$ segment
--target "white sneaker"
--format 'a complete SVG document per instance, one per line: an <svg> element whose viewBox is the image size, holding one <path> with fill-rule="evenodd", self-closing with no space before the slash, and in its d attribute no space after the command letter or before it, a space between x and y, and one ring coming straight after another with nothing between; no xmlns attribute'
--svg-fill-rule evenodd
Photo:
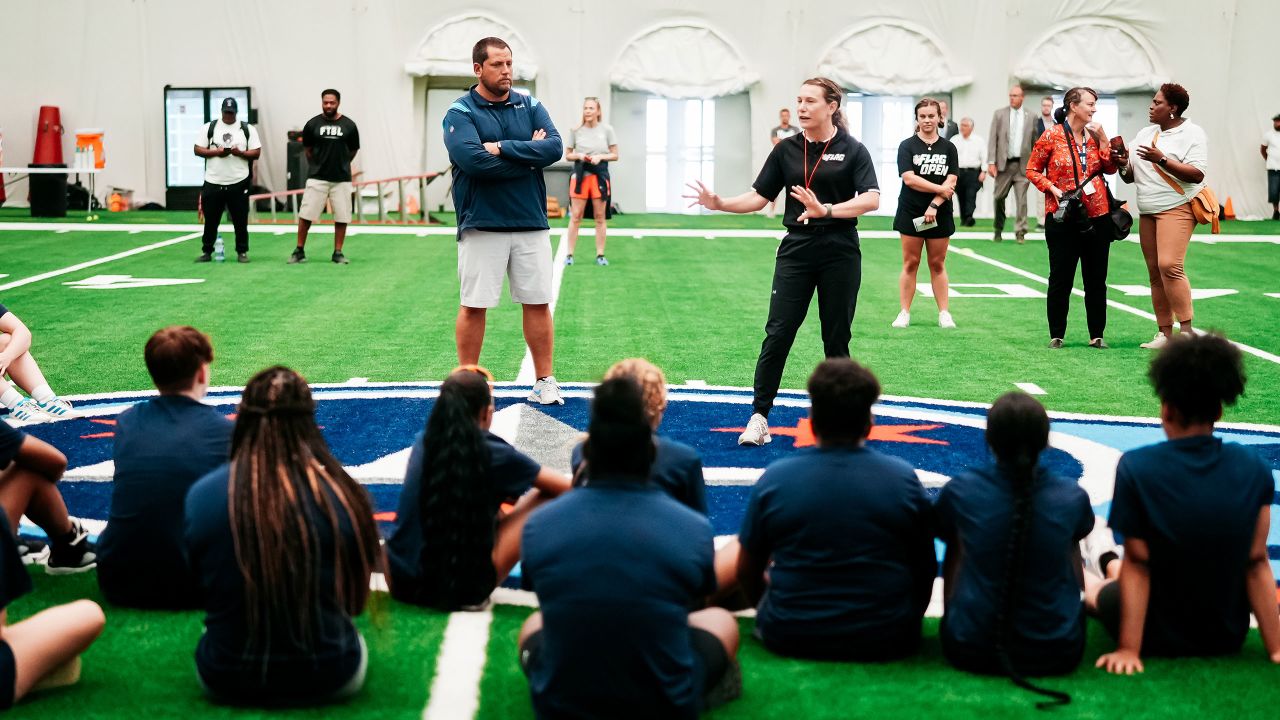
<svg viewBox="0 0 1280 720"><path fill-rule="evenodd" d="M745 445L762 446L771 442L771 438L768 427L768 420L762 414L756 413L751 417L745 430L740 436L738 442L739 445Z"/></svg>
<svg viewBox="0 0 1280 720"><path fill-rule="evenodd" d="M897 328L905 328L909 326L910 322L910 313L906 310L901 310L892 324L892 327Z"/></svg>
<svg viewBox="0 0 1280 720"><path fill-rule="evenodd" d="M1146 349L1161 349L1167 344L1168 340L1167 336L1160 332L1157 332L1151 341L1140 344L1140 347Z"/></svg>
<svg viewBox="0 0 1280 720"><path fill-rule="evenodd" d="M1109 551L1121 555L1123 550L1115 541L1114 535L1111 529L1101 517L1095 517L1095 524L1093 529L1081 542L1082 559L1087 570L1102 579L1106 580L1105 569L1100 566L1099 557Z"/></svg>
<svg viewBox="0 0 1280 720"><path fill-rule="evenodd" d="M956 324L950 312L948 311L940 311L938 318L938 325L942 328L957 328Z"/></svg>
<svg viewBox="0 0 1280 720"><path fill-rule="evenodd" d="M26 421L31 420L39 414L40 408L36 401L28 397L23 399L15 406L10 411L10 416L14 419L22 421Z"/></svg>
<svg viewBox="0 0 1280 720"><path fill-rule="evenodd" d="M62 398L55 396L47 402L43 403L36 401L36 406L45 414L55 418L62 418L75 417L76 415L70 403Z"/></svg>
<svg viewBox="0 0 1280 720"><path fill-rule="evenodd" d="M564 405L565 401L561 396L560 389L554 376L550 376L536 381L532 390L527 399L529 402L533 402L545 405Z"/></svg>

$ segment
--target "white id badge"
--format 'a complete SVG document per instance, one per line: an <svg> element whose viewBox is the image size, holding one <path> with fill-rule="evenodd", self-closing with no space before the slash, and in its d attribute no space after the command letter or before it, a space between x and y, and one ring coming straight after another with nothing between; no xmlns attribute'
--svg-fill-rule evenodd
<svg viewBox="0 0 1280 720"><path fill-rule="evenodd" d="M1086 196L1090 196L1096 192L1095 186L1092 184L1092 180L1083 188L1083 194Z"/></svg>

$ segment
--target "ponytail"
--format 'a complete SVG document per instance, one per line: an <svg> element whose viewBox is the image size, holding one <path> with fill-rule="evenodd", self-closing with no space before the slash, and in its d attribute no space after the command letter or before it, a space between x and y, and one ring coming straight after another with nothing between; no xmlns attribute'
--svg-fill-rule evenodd
<svg viewBox="0 0 1280 720"><path fill-rule="evenodd" d="M491 393L484 377L471 371L457 371L445 380L426 424L419 501L423 545L419 566L422 581L419 600L424 604L444 611L482 602L497 581L492 558L494 539L493 490L485 480L490 467L491 455L476 418L491 404Z"/></svg>
<svg viewBox="0 0 1280 720"><path fill-rule="evenodd" d="M1034 480L1039 456L1048 445L1049 421L1043 406L1032 397L1020 392L1011 392L1000 397L993 405L988 415L986 439L996 457L1001 472L1010 479L1013 491L1012 511L1004 571L999 594L1000 602L996 618L995 650L1002 669L1016 685L1052 699L1037 703L1038 708L1069 704L1071 699L1069 694L1035 685L1024 678L1015 666L1009 646L1013 639L1015 619L1022 589L1021 573L1025 562L1025 551L1034 513Z"/></svg>
<svg viewBox="0 0 1280 720"><path fill-rule="evenodd" d="M841 109L845 91L834 81L824 77L816 77L805 80L801 85L808 85L820 88L823 92L824 101L829 103L834 102L837 106L832 115L832 123L836 128L847 132L847 125Z"/></svg>

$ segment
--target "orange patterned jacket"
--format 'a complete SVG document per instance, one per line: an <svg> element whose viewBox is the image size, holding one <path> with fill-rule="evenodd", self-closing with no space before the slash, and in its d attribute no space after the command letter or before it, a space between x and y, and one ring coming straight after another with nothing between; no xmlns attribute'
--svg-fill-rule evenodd
<svg viewBox="0 0 1280 720"><path fill-rule="evenodd" d="M1050 186L1055 186L1065 193L1076 188L1076 177L1071 150L1062 123L1050 128L1036 141L1027 165L1026 175L1032 184L1045 195L1045 208L1047 215L1057 211L1058 201L1049 190ZM1117 173L1118 167L1111 155L1110 145L1099 147L1094 137L1086 132L1085 162L1080 165L1079 176L1082 179L1101 167L1105 174ZM1105 181L1100 175L1091 181L1095 192L1080 195L1089 218L1098 217L1110 211L1107 199Z"/></svg>

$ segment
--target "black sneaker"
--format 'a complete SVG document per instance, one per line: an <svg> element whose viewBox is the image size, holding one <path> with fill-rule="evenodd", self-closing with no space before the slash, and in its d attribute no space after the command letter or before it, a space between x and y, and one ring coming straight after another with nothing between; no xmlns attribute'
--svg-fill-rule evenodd
<svg viewBox="0 0 1280 720"><path fill-rule="evenodd" d="M212 261L212 253L203 253L195 259L194 263L207 263Z"/></svg>
<svg viewBox="0 0 1280 720"><path fill-rule="evenodd" d="M339 251L335 251L331 258L332 262L336 264L349 264L349 261L343 253Z"/></svg>
<svg viewBox="0 0 1280 720"><path fill-rule="evenodd" d="M1273 220L1280 220L1280 211L1273 211L1272 221Z"/></svg>
<svg viewBox="0 0 1280 720"><path fill-rule="evenodd" d="M1106 344L1102 338L1092 338L1089 343L1089 347L1097 349L1109 349L1109 345Z"/></svg>
<svg viewBox="0 0 1280 720"><path fill-rule="evenodd" d="M306 262L307 259L304 250L300 247L296 247L287 261L288 264L296 264Z"/></svg>
<svg viewBox="0 0 1280 720"><path fill-rule="evenodd" d="M249 263L250 261L246 253L242 252L237 254L237 262L242 263Z"/></svg>
<svg viewBox="0 0 1280 720"><path fill-rule="evenodd" d="M42 541L32 539L18 538L17 547L19 555L24 565L38 564L47 561L50 552L48 544Z"/></svg>
<svg viewBox="0 0 1280 720"><path fill-rule="evenodd" d="M89 534L78 519L72 519L72 541L66 544L55 543L51 549L46 567L46 573L52 575L62 575L80 573L96 568L96 555L93 547L89 540Z"/></svg>
<svg viewBox="0 0 1280 720"><path fill-rule="evenodd" d="M1064 345L1063 339L1059 338L1052 338L1048 345L1048 349L1062 349Z"/></svg>

